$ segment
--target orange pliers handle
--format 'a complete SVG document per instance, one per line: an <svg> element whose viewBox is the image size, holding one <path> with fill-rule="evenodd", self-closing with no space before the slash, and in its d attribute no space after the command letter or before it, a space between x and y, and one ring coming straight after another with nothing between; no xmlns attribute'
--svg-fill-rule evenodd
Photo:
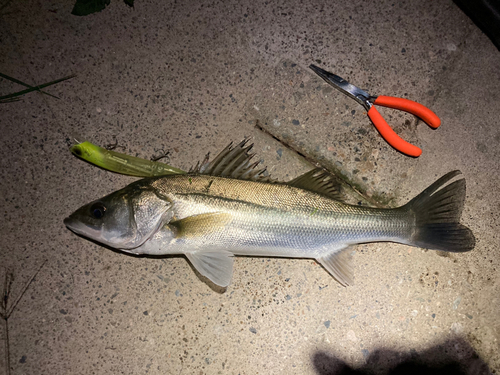
<svg viewBox="0 0 500 375"><path fill-rule="evenodd" d="M416 102L406 99L387 96L378 96L373 102L373 104L405 111L410 113L420 118L432 128L436 128L440 126L441 122L438 116L428 108ZM419 147L413 145L407 142L397 135L373 105L371 107L368 111L368 115L375 126L384 139L393 147L397 150L409 156L417 157L421 155L422 151Z"/></svg>

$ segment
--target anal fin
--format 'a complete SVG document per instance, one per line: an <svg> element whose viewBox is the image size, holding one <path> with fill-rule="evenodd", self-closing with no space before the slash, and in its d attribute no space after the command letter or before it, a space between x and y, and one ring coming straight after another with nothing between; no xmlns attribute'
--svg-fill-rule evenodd
<svg viewBox="0 0 500 375"><path fill-rule="evenodd" d="M344 247L340 248L336 248L329 253L324 256L315 259L340 283L345 286L353 285L353 271L350 256L348 253L350 248Z"/></svg>
<svg viewBox="0 0 500 375"><path fill-rule="evenodd" d="M227 287L230 283L232 276L234 259L233 254L225 250L209 250L207 251L199 251L191 253L185 253L188 259L200 274L206 277L215 284L221 287Z"/></svg>

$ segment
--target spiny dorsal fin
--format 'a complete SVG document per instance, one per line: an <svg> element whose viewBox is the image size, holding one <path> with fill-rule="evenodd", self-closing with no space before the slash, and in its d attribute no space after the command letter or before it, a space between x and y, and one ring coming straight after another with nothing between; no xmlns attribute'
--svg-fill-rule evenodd
<svg viewBox="0 0 500 375"><path fill-rule="evenodd" d="M330 174L319 168L316 168L288 182L287 185L318 193L326 196L336 200L342 200L341 187L340 183L334 180Z"/></svg>
<svg viewBox="0 0 500 375"><path fill-rule="evenodd" d="M234 147L232 142L210 162L208 162L208 153L203 163L198 163L195 167L190 170L190 173L196 173L215 176L226 177L245 180L253 180L267 182L271 182L270 178L263 175L267 169L256 169L259 162L250 163L250 160L256 155L248 153L253 148L253 144L247 145L251 138L247 138Z"/></svg>
<svg viewBox="0 0 500 375"><path fill-rule="evenodd" d="M341 185L326 172L321 169L314 169L302 175L287 183L276 181L265 175L266 169L257 169L259 162L250 163L255 154L250 154L253 144L248 145L250 138L246 138L235 147L232 142L210 162L208 162L209 153L202 163L198 163L195 167L190 170L190 173L195 173L215 176L235 178L236 179L285 184L296 187L315 192L337 200L344 200L341 191Z"/></svg>

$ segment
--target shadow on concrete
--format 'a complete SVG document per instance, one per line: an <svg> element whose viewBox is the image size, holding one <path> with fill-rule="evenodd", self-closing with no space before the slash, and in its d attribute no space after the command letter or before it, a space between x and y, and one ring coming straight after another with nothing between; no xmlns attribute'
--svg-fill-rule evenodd
<svg viewBox="0 0 500 375"><path fill-rule="evenodd" d="M315 371L319 375L364 375L368 374L411 375L423 374L430 375L484 375L492 373L486 364L466 341L460 338L456 338L445 341L426 350L418 352L413 349L408 352L398 352L388 349L381 348L371 352L366 349L362 351L366 360L365 364L358 367L352 367L336 355L323 351L319 351L313 354L312 360Z"/></svg>

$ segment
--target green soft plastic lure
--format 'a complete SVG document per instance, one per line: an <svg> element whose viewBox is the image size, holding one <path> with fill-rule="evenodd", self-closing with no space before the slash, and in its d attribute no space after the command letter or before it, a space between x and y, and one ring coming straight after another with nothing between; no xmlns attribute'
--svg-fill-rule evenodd
<svg viewBox="0 0 500 375"><path fill-rule="evenodd" d="M186 172L180 169L171 166L167 164L140 158L112 151L98 146L87 141L82 141L70 147L70 151L76 156L90 163L110 171L122 174L139 177L155 177L176 174L185 174Z"/></svg>

